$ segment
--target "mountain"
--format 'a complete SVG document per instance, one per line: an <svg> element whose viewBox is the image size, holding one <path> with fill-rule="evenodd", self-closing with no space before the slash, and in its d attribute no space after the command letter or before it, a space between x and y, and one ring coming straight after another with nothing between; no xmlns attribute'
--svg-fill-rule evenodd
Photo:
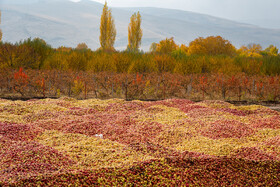
<svg viewBox="0 0 280 187"><path fill-rule="evenodd" d="M78 43L85 42L91 48L96 50L99 46L99 26L103 5L99 3L88 0L83 0L77 3L67 0L0 0L0 6L2 13L2 21L1 26L3 33L3 41L12 42L16 42L31 37L39 37L43 39L54 47L65 46L76 47ZM200 14L192 12L169 9L151 8L148 7L144 8L112 8L112 13L115 21L117 32L115 47L120 50L126 49L127 43L127 28L132 14L137 11L141 11L142 19L143 36L142 43L142 50L148 50L152 42L157 42L168 37L173 37L178 44L182 43L187 44L191 41L200 36L205 37L212 35L219 35L229 40L237 47L251 43L258 43L265 47L271 44L280 47L280 30L267 29L247 24L240 23L207 15Z"/></svg>

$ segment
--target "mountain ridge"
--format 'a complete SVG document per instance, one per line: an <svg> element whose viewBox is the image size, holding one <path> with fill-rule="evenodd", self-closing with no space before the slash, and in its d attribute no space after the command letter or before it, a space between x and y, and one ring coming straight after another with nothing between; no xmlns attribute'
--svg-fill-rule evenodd
<svg viewBox="0 0 280 187"><path fill-rule="evenodd" d="M64 46L75 47L79 43L85 42L88 46L94 50L99 47L99 26L103 5L94 1L84 0L77 2L73 2L66 0L39 1L33 0L33 3L25 4L8 3L4 1L0 3L2 11L2 19L3 41L12 42L16 42L31 37L40 37L54 47ZM143 37L142 42L142 49L147 51L151 43L159 41L168 37L173 37L178 44L186 44L198 37L206 37L212 35L219 35L229 40L237 47L251 43L260 43L264 48L271 44L280 47L280 30L267 29L252 25L192 12L172 9L157 8L149 7L141 7L119 8L112 8L112 13L115 20L117 31L116 43L115 44L116 49L121 50L125 49L127 44L127 28L130 20L130 16L135 12L140 11L142 18Z"/></svg>

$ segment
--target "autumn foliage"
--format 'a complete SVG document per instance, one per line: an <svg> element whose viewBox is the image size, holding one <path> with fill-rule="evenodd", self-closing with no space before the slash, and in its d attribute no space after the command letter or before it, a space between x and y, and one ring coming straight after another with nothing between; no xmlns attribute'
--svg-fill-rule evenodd
<svg viewBox="0 0 280 187"><path fill-rule="evenodd" d="M175 43L174 38L166 38L166 39L159 42L156 47L156 52L166 54L168 54L178 49L178 45Z"/></svg>
<svg viewBox="0 0 280 187"><path fill-rule="evenodd" d="M15 91L20 93L23 96L25 94L25 90L27 86L29 77L23 72L23 68L20 68L19 71L14 73L14 81L15 79L14 89Z"/></svg>
<svg viewBox="0 0 280 187"><path fill-rule="evenodd" d="M240 73L233 75L229 75L221 73L217 74L193 74L187 75L173 74L166 71L171 67L159 62L163 59L158 59L159 63L157 66L162 68L160 73L146 72L148 73L125 73L103 72L94 72L55 70L33 70L20 68L19 70L1 71L0 92L2 96L6 97L14 92L14 96L35 97L57 97L66 96L80 98L121 98L129 100L135 99L148 100L156 100L176 97L183 98L187 98L193 100L214 99L225 100L237 100L241 101L245 100L264 101L278 101L280 98L280 79L279 75L275 76L263 76L247 75L244 73Z"/></svg>
<svg viewBox="0 0 280 187"><path fill-rule="evenodd" d="M227 55L232 56L234 55L236 50L234 46L227 40L223 39L221 36L215 36L217 37L211 36L210 37L204 38L201 37L196 39L190 43L189 48L188 50L189 54L206 55Z"/></svg>
<svg viewBox="0 0 280 187"><path fill-rule="evenodd" d="M141 16L139 12L137 14L135 13L131 16L130 21L130 23L128 29L128 44L127 49L130 51L138 52L136 51L138 51L141 44L141 40L142 38L143 32L141 28Z"/></svg>
<svg viewBox="0 0 280 187"><path fill-rule="evenodd" d="M257 44L246 47L252 52L241 53L240 50L232 53L236 49L227 41L220 37L209 37L204 39L200 38L191 43L190 46L183 45L179 47L172 38L163 40L155 45L155 51L148 53L142 53L130 51L116 52L93 51L86 48L86 44L81 44L75 49L64 47L53 49L43 40L38 38L25 40L16 44L0 43L0 62L1 86L0 93L4 96L14 93L27 97L42 96L46 97L73 96L80 98L109 98L116 97L128 99L162 99L172 97L181 97L195 100L206 99L241 100L266 100L279 101L279 95L280 56L275 54L276 48L272 46L262 52ZM208 52L190 54L196 48L207 49ZM134 81L138 76L143 76L140 82Z"/></svg>
<svg viewBox="0 0 280 187"><path fill-rule="evenodd" d="M99 49L106 51L112 51L114 50L114 46L116 35L116 31L113 16L112 18L112 13L111 9L108 8L107 3L106 1L105 3L101 17L100 30L100 37L99 37L101 48Z"/></svg>
<svg viewBox="0 0 280 187"><path fill-rule="evenodd" d="M100 49L93 51L84 43L78 44L76 48L62 46L55 49L39 38L25 40L14 44L1 42L2 33L0 31L0 96L15 99L20 98L28 101L12 101L0 98L0 186L159 186L280 186L280 113L260 105L236 106L224 101L280 102L280 58L277 47L271 45L263 50L259 44L252 44L236 49L231 43L220 36L200 37L188 44L177 45L174 38L167 38L151 45L150 52L139 51L142 35L140 12L132 15L128 31L128 48L124 51L115 51L114 46L116 31L111 11L105 2L100 25Z"/></svg>

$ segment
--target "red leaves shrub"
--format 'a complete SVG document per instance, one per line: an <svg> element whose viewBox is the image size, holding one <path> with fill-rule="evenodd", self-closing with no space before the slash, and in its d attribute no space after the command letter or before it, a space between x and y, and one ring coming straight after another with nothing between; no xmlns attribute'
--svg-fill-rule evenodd
<svg viewBox="0 0 280 187"><path fill-rule="evenodd" d="M238 158L242 158L245 159L258 161L269 160L277 160L277 157L274 156L259 149L255 147L243 147L243 148L236 150L231 156Z"/></svg>
<svg viewBox="0 0 280 187"><path fill-rule="evenodd" d="M32 140L43 132L43 130L34 126L26 124L16 124L4 123L0 122L0 135L8 139L16 141L23 141Z"/></svg>
<svg viewBox="0 0 280 187"><path fill-rule="evenodd" d="M14 78L15 80L20 82L23 83L27 83L27 81L29 77L23 72L23 68L21 68L23 67L19 68L19 71L14 73Z"/></svg>
<svg viewBox="0 0 280 187"><path fill-rule="evenodd" d="M14 90L15 91L19 93L23 96L24 95L26 90L25 90L29 80L29 77L23 72L23 68L20 68L19 71L14 73L14 81L15 79L14 88L13 86Z"/></svg>
<svg viewBox="0 0 280 187"><path fill-rule="evenodd" d="M240 138L251 135L255 132L254 130L246 125L241 123L237 121L229 121L225 120L227 121L217 121L209 126L207 129L201 131L201 133L202 135L213 139L230 138Z"/></svg>

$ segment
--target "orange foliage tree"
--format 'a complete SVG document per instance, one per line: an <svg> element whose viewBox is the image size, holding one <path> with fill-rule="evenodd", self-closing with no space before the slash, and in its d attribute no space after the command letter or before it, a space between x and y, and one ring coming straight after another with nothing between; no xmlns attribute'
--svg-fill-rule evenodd
<svg viewBox="0 0 280 187"><path fill-rule="evenodd" d="M164 54L168 54L178 49L179 48L177 44L175 42L173 37L168 39L167 37L166 39L159 42L159 44L157 44L156 48L156 52L162 53Z"/></svg>
<svg viewBox="0 0 280 187"><path fill-rule="evenodd" d="M194 40L195 41L190 42L188 52L189 54L206 55L227 55L232 56L235 54L236 50L234 46L227 40L224 39L220 36L212 36L205 38L201 37Z"/></svg>

